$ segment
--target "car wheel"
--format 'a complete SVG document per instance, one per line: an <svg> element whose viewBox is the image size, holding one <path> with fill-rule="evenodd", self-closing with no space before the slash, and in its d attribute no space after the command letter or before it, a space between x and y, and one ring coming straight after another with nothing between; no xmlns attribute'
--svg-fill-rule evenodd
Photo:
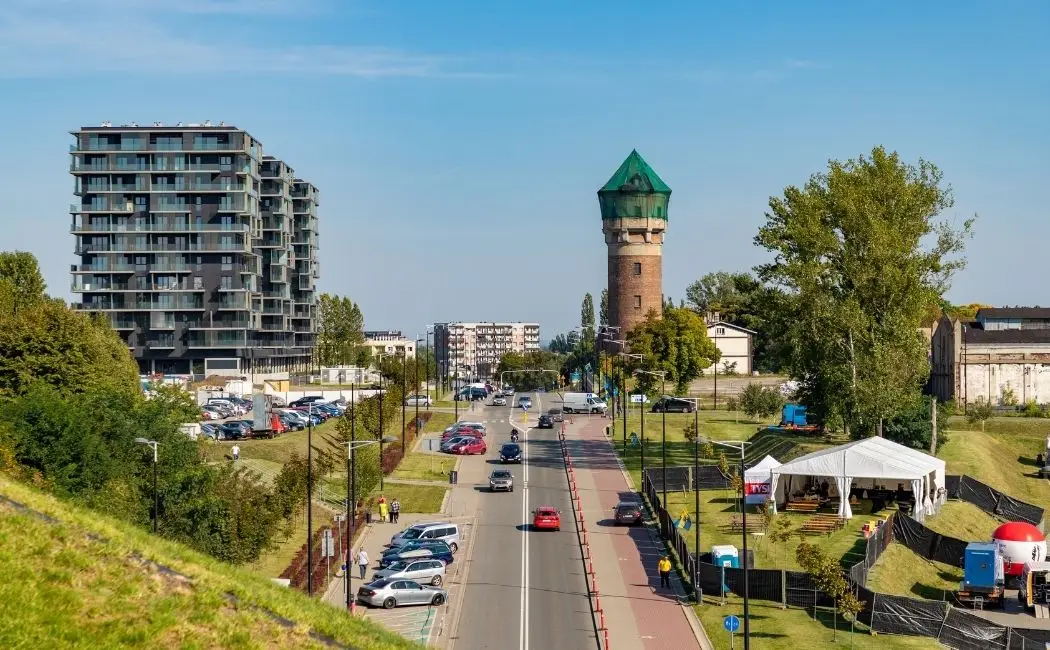
<svg viewBox="0 0 1050 650"><path fill-rule="evenodd" d="M442 605L445 601L445 596L441 594L436 594L432 600L432 605L438 606Z"/></svg>
<svg viewBox="0 0 1050 650"><path fill-rule="evenodd" d="M383 601L383 607L387 609L395 608L396 604L396 601L392 596Z"/></svg>
<svg viewBox="0 0 1050 650"><path fill-rule="evenodd" d="M441 576L439 575L435 575L431 582L431 585L436 587L441 585L443 580Z"/></svg>
<svg viewBox="0 0 1050 650"><path fill-rule="evenodd" d="M453 542L450 542L449 545L450 549L453 553L457 552L459 547L457 543Z"/></svg>

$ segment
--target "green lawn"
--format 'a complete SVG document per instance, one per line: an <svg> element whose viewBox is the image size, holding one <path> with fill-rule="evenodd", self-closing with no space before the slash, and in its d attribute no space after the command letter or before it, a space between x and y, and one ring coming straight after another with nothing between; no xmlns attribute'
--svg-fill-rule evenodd
<svg viewBox="0 0 1050 650"><path fill-rule="evenodd" d="M441 432L446 428L455 423L456 419L454 413L438 412L432 412L430 418L423 427L423 433Z"/></svg>
<svg viewBox="0 0 1050 650"><path fill-rule="evenodd" d="M387 650L422 647L405 640L365 617L352 617L327 604L295 591L272 584L269 580L192 551L176 543L152 536L146 531L87 510L82 510L0 476L0 495L52 517L52 521L0 504L0 570L6 578L0 585L0 647L83 648L151 647L210 648L326 648L327 644L308 635L311 631L331 638L338 645L366 650Z"/></svg>
<svg viewBox="0 0 1050 650"><path fill-rule="evenodd" d="M875 567L869 574L867 587L874 592L936 600L946 599L946 594L957 589L963 576L963 570L959 568L925 559L898 543L892 543L879 559Z"/></svg>
<svg viewBox="0 0 1050 650"><path fill-rule="evenodd" d="M300 431L285 432L272 439L245 440L237 441L242 459L257 459L282 464L290 457L293 451L304 457L307 453L308 429ZM228 457L234 442L207 441L204 445L207 454L211 460L221 460ZM314 427L312 436L315 448L324 444L323 439L326 435L334 434L335 419ZM400 431L400 422L397 422L398 434Z"/></svg>
<svg viewBox="0 0 1050 650"><path fill-rule="evenodd" d="M305 509L297 516L288 530L282 531L277 540L276 546L262 556L254 563L245 567L251 573L267 578L278 577L288 566L305 543L307 532L307 519ZM333 525L332 517L336 512L315 503L313 511L313 522L315 530L325 524Z"/></svg>
<svg viewBox="0 0 1050 650"><path fill-rule="evenodd" d="M752 647L768 650L794 650L798 648L844 648L890 650L933 650L941 647L933 638L887 635L871 636L860 625L854 634L849 634L849 623L840 617L837 621L838 632L834 631L831 611L817 610L817 621L812 618L812 611L793 608L782 609L765 601L752 600L749 607ZM742 634L736 634L733 645L722 625L723 617L730 614L743 617L742 599L732 595L727 598L727 605L709 604L693 606L716 650L728 650L732 647L739 649L743 647Z"/></svg>
<svg viewBox="0 0 1050 650"><path fill-rule="evenodd" d="M967 474L1013 497L1038 505L1050 503L1050 482L1035 475L1036 468L1035 455L1044 452L1050 421L1039 418L999 417L988 420L982 433L978 424L974 429L962 418L954 417L949 420L949 440L939 451L938 456L946 460L948 474Z"/></svg>
<svg viewBox="0 0 1050 650"><path fill-rule="evenodd" d="M448 456L433 453L415 452L407 455L401 462L398 467L389 477L393 480L446 480L449 472L455 467L456 459Z"/></svg>
<svg viewBox="0 0 1050 650"><path fill-rule="evenodd" d="M401 513L439 513L447 490L444 486L386 483L384 494L389 501L396 497L401 503Z"/></svg>

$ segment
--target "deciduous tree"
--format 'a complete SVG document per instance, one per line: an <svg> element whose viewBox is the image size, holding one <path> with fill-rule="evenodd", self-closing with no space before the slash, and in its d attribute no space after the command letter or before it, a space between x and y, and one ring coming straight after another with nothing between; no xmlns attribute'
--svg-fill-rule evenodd
<svg viewBox="0 0 1050 650"><path fill-rule="evenodd" d="M719 351L707 335L707 328L702 318L690 309L671 307L660 318L653 314L648 315L645 321L637 326L628 333L629 348L633 353L642 354L642 361L635 367L644 370L666 373L666 382L673 386L677 394L684 394L692 381L698 377L719 358ZM637 380L640 391L651 394L660 383L660 379L652 374L638 373Z"/></svg>
<svg viewBox="0 0 1050 650"><path fill-rule="evenodd" d="M367 364L369 359L369 349L363 345L364 339L363 329L364 321L360 307L348 298L324 293L319 296L317 303L318 325L317 344L315 351L319 365L353 365L362 366Z"/></svg>
<svg viewBox="0 0 1050 650"><path fill-rule="evenodd" d="M839 417L854 434L863 436L879 429L883 421L901 411L917 397L929 371L926 346L919 329L931 306L939 302L953 274L964 264L958 255L971 231L972 219L957 228L937 216L952 204L951 189L942 185L942 172L925 160L914 166L903 163L897 155L877 146L869 156L843 162L831 161L826 172L812 176L804 188L786 187L783 197L771 197L766 220L754 242L774 255L773 261L758 268L760 278L785 292L785 301L777 315L789 353L787 361L791 376L800 382L800 393L816 416Z"/></svg>
<svg viewBox="0 0 1050 650"><path fill-rule="evenodd" d="M581 336L584 342L588 344L593 344L596 332L595 325L595 312L592 294L586 293L582 302L581 309Z"/></svg>

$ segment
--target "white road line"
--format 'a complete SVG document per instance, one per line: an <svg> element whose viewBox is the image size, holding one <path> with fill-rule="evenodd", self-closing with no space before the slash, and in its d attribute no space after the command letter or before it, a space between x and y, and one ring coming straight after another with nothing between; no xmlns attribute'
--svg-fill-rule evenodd
<svg viewBox="0 0 1050 650"><path fill-rule="evenodd" d="M521 598L521 611L519 641L519 650L529 650L529 611L530 607L529 590L529 549L530 515L528 504L528 434L530 430L526 417L521 431L522 449L523 483L522 496L522 557ZM513 407L508 405L508 422L513 422ZM537 393L537 405L540 401L539 394Z"/></svg>

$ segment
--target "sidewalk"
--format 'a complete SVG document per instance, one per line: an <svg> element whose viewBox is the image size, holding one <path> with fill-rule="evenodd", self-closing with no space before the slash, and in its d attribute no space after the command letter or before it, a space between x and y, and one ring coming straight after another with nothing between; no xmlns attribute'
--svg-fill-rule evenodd
<svg viewBox="0 0 1050 650"><path fill-rule="evenodd" d="M676 573L672 573L671 590L661 588L656 564L664 549L658 533L650 527L615 526L611 516L613 509L622 498L637 499L629 486L617 456L603 431L611 420L597 417L581 417L574 425L567 426L566 441L574 465L577 488L581 499L598 586L611 646L617 649L701 649L701 645L694 632L684 605L679 604L679 597L685 597L686 592Z"/></svg>

